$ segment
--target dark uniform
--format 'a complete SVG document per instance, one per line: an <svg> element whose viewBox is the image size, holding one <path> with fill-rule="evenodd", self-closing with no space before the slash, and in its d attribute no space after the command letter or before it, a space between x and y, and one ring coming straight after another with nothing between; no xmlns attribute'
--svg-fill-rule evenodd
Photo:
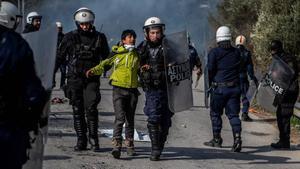
<svg viewBox="0 0 300 169"><path fill-rule="evenodd" d="M67 65L68 72L67 73L67 90L68 96L73 107L74 119L74 127L78 136L77 146L75 146L75 150L82 150L86 149L87 143L87 126L89 131L89 140L92 147L99 148L98 137L98 113L97 106L101 98L99 88L100 87L99 76L94 76L86 79L85 72L98 64L101 60L106 58L109 53L109 49L106 37L103 33L97 32L93 27L91 31L84 31L79 28L78 29L67 33L63 39L58 50L57 60L58 62L58 66L66 61L66 56L68 56Z"/></svg>
<svg viewBox="0 0 300 169"><path fill-rule="evenodd" d="M218 43L218 47L214 48L209 52L208 57L208 63L207 67L208 69L209 81L211 88L210 113L212 124L213 134L214 138L209 142L203 143L206 145L216 147L221 147L222 143L221 133L222 125L222 116L224 109L227 116L229 120L235 140L233 148L233 151L241 151L239 146L237 150L236 143L241 145L241 122L239 118L240 104L240 96L241 92L239 83L240 83L239 79L240 69L241 56L238 49L231 46L230 41L222 41Z"/></svg>
<svg viewBox="0 0 300 169"><path fill-rule="evenodd" d="M62 63L59 67L57 66L55 66L55 68L53 78L53 86L54 88L56 83L55 80L55 75L58 69L60 69L61 74L60 87L61 88L63 88L65 84L66 76L66 63ZM58 32L57 47L59 47L59 46L62 41L64 37L64 33L60 32Z"/></svg>
<svg viewBox="0 0 300 169"><path fill-rule="evenodd" d="M242 111L242 119L245 121L249 121L251 120L248 115L249 106L250 106L249 100L248 100L246 95L249 88L249 84L248 77L249 76L251 80L253 80L256 86L258 86L258 81L254 74L253 64L251 54L251 52L246 49L243 45L238 45L237 47L239 50L241 54L241 72L240 74L241 90L242 106L243 104Z"/></svg>
<svg viewBox="0 0 300 169"><path fill-rule="evenodd" d="M277 108L276 113L277 119L277 123L279 130L279 142L270 144L274 148L290 148L290 120L293 114L294 106L297 100L298 95L299 91L298 76L299 70L297 62L296 57L288 54L283 51L281 42L277 40L272 42L271 50L275 50L277 52L272 54L275 58L277 56L290 66L294 71L295 73L293 80L290 86L284 94L282 98L276 96L275 99L274 103Z"/></svg>
<svg viewBox="0 0 300 169"><path fill-rule="evenodd" d="M189 45L190 57L190 64L191 68L190 68L191 70L191 74L195 66L201 71L201 62L196 49L191 45Z"/></svg>
<svg viewBox="0 0 300 169"><path fill-rule="evenodd" d="M165 141L166 141L169 129L171 126L171 118L174 113L169 110L168 103L167 87L166 82L164 61L163 50L161 42L156 44L154 44L148 41L143 41L138 47L139 52L141 57L141 64L142 66L146 64L150 65L150 70L141 73L141 77L143 88L145 92L146 96L146 101L144 111L148 118L148 125L147 125L149 132L152 145L152 150L156 150L160 154L164 147Z"/></svg>
<svg viewBox="0 0 300 169"><path fill-rule="evenodd" d="M27 153L26 149L30 148L30 144L29 131L33 131L37 132L39 119L41 113L46 101L47 95L39 79L36 75L34 66L33 53L28 44L20 35L0 25L0 84L0 162L1 168L12 169L21 169L23 164L27 161Z"/></svg>

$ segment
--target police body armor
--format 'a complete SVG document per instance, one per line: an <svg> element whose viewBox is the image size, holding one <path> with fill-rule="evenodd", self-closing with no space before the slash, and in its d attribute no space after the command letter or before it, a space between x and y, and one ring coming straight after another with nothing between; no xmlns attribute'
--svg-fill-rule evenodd
<svg viewBox="0 0 300 169"><path fill-rule="evenodd" d="M142 45L141 59L141 63L144 64L149 64L151 69L147 71L142 73L141 76L143 88L147 90L147 89L152 88L165 88L166 86L164 60L163 50L162 45L160 45L153 47L145 41L144 41Z"/></svg>
<svg viewBox="0 0 300 169"><path fill-rule="evenodd" d="M70 57L69 55L68 68L68 75L77 75L85 77L84 76L86 71L95 66L100 62L101 58L100 54L96 52L99 51L100 46L101 42L101 34L98 32L95 33L96 36L91 36L85 37L82 35L76 30L72 32L75 42L73 42L74 44L73 48L73 53Z"/></svg>

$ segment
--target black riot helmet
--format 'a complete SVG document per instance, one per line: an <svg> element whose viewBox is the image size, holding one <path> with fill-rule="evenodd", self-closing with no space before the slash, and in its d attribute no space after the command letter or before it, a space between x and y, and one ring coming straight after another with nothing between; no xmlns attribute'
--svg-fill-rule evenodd
<svg viewBox="0 0 300 169"><path fill-rule="evenodd" d="M274 51L275 53L279 53L283 51L283 45L281 41L279 40L272 40L270 45L269 48L270 51Z"/></svg>

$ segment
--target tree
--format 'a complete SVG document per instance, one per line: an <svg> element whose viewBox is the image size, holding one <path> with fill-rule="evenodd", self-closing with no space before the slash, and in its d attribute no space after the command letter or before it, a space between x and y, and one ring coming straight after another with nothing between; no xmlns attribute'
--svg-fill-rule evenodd
<svg viewBox="0 0 300 169"><path fill-rule="evenodd" d="M229 26L232 30L234 38L235 37L241 34L245 35L246 37L250 37L250 33L257 20L259 11L260 9L260 1L258 0L251 0L247 1L241 0L225 0L221 2L221 3L217 5L218 13L216 16L210 15L209 19L212 26L214 27L224 25Z"/></svg>
<svg viewBox="0 0 300 169"><path fill-rule="evenodd" d="M299 56L300 52L299 46L300 42L299 38L300 32L299 26L300 20L299 18L300 14L300 2L292 0L272 0L274 1L263 0L261 6L261 10L259 14L258 20L255 26L254 31L253 44L254 42L254 50L256 58L259 62L261 68L265 69L271 60L270 53L268 50L269 42L274 39L278 39L283 41L285 50L290 53L295 54Z"/></svg>

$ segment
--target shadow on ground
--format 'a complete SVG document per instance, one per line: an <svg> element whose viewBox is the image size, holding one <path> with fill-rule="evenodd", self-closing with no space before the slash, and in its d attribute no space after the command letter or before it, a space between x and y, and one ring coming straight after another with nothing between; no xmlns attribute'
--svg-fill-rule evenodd
<svg viewBox="0 0 300 169"><path fill-rule="evenodd" d="M247 164L300 164L300 161L295 161L289 162L290 158L286 157L253 154L256 153L275 151L268 145L264 146L254 147L243 147L251 150L245 150L240 153L234 153L229 150L223 150L230 147L226 147L218 149L201 148L181 147L166 147L164 151L161 160L197 160L220 159L226 159L231 160L231 159L243 162L243 161ZM136 150L138 156L133 158L148 158L151 151L149 147L137 147Z"/></svg>

